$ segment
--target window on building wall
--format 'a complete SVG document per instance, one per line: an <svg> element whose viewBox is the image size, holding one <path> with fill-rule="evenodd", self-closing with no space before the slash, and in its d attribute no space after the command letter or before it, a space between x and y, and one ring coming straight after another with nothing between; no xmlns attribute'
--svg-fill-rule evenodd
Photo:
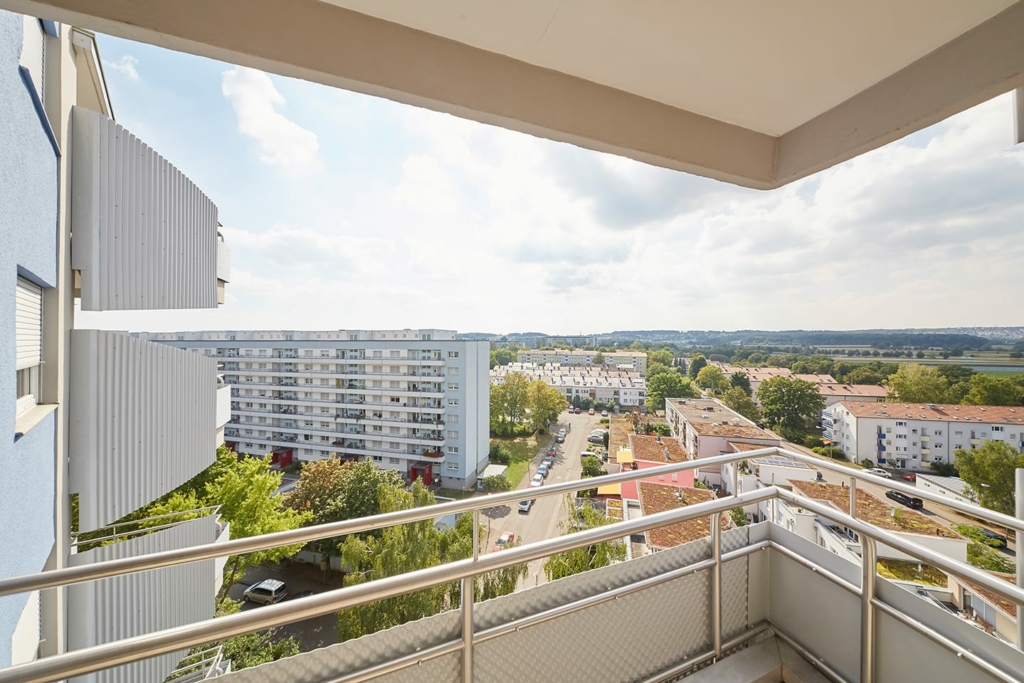
<svg viewBox="0 0 1024 683"><path fill-rule="evenodd" d="M456 414L448 414L447 417L447 422L453 423L458 423L459 421L459 416Z"/></svg>
<svg viewBox="0 0 1024 683"><path fill-rule="evenodd" d="M451 454L458 454L459 450L457 446L448 446L447 448L447 452Z"/></svg>
<svg viewBox="0 0 1024 683"><path fill-rule="evenodd" d="M449 398L448 401L448 405L451 406L458 406L459 402L457 398Z"/></svg>
<svg viewBox="0 0 1024 683"><path fill-rule="evenodd" d="M992 428L991 426L991 431L995 433L996 432L1003 432L1005 427L1001 426L993 426Z"/></svg>
<svg viewBox="0 0 1024 683"><path fill-rule="evenodd" d="M459 467L458 463L451 462L447 462L449 463L446 463L446 469L450 471L458 471Z"/></svg>
<svg viewBox="0 0 1024 683"><path fill-rule="evenodd" d="M449 391L458 391L459 387L460 386L456 383L449 383L447 387Z"/></svg>
<svg viewBox="0 0 1024 683"><path fill-rule="evenodd" d="M447 438L456 439L458 438L458 431L449 430L447 433Z"/></svg>
<svg viewBox="0 0 1024 683"><path fill-rule="evenodd" d="M447 369L448 374L451 375L458 375L459 373L459 368L456 366L452 366Z"/></svg>
<svg viewBox="0 0 1024 683"><path fill-rule="evenodd" d="M388 462L393 465L398 464L400 463L400 459L398 458L389 457Z"/></svg>
<svg viewBox="0 0 1024 683"><path fill-rule="evenodd" d="M383 460L383 456L379 456L375 455L371 457L374 462L382 462Z"/></svg>
<svg viewBox="0 0 1024 683"><path fill-rule="evenodd" d="M17 393L16 414L21 414L34 407L40 400L41 367L42 359L42 288L23 278L17 277L15 299L16 357L16 375Z"/></svg>
<svg viewBox="0 0 1024 683"><path fill-rule="evenodd" d="M457 359L459 356L459 352L457 351L449 351L447 355L448 358Z"/></svg>

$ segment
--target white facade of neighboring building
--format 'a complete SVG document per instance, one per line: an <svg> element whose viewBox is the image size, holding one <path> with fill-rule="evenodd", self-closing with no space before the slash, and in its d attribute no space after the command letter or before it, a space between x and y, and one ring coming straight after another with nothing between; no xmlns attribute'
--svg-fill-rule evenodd
<svg viewBox="0 0 1024 683"><path fill-rule="evenodd" d="M928 474L917 474L916 479L916 487L938 495L944 496L961 503L977 505L977 501L971 496L967 484L958 477L940 476Z"/></svg>
<svg viewBox="0 0 1024 683"><path fill-rule="evenodd" d="M195 351L218 360L224 381L232 387L231 422L226 432L226 442L238 452L263 455L290 448L294 457L304 460L324 459L333 456L373 461L381 468L397 470L407 478L439 479L443 486L465 489L475 486L478 474L487 464L489 440L489 342L457 340L454 330L406 330L264 331L220 331L143 334L144 338Z"/></svg>
<svg viewBox="0 0 1024 683"><path fill-rule="evenodd" d="M1024 408L1020 407L887 403L844 401L827 408L822 414L823 435L855 462L869 460L873 463L890 465L900 469L927 470L933 462L951 463L956 449L971 450L991 440L1002 441L1024 453Z"/></svg>
<svg viewBox="0 0 1024 683"><path fill-rule="evenodd" d="M541 380L564 394L567 400L571 403L574 397L587 398L603 403L615 403L624 407L641 406L646 400L646 381L634 371L617 369L606 366L584 367L571 365L567 366L556 365L552 366L529 363L513 363L506 366L499 365L490 370L490 381L493 386L501 386L509 374L516 373L523 374L531 381Z"/></svg>
<svg viewBox="0 0 1024 683"><path fill-rule="evenodd" d="M594 359L600 353L604 359L603 365L617 367L629 366L642 377L646 374L647 366L647 356L645 352L627 351L603 352L582 350L557 349L553 350L526 350L517 352L517 362L522 363L527 363L539 365L547 364L568 365L594 365Z"/></svg>

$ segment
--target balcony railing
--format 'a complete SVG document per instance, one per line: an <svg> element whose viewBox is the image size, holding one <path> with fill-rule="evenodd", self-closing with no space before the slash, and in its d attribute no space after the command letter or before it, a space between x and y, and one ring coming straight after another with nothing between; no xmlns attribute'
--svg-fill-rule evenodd
<svg viewBox="0 0 1024 683"><path fill-rule="evenodd" d="M829 504L772 486L482 555L475 548L470 558L180 627L140 635L0 670L0 683L46 682L85 674L246 633L272 628L457 581L468 596L480 574L602 542L613 541L671 524L708 517L711 537L488 601L463 600L458 609L332 646L329 653L309 653L229 674L232 683L265 680L366 682L412 668L420 681L528 680L539 665L547 680L669 680L724 658L759 634L769 630L832 680L867 683L901 680L1017 681L1024 668L1024 654L876 574L877 544L890 547L1024 608L1024 589L847 514ZM524 492L514 491L358 519L0 580L0 597L356 533L459 513L472 513L475 533L481 509L516 503ZM775 454L912 495L1023 533L1023 521L799 453L767 448L531 489L531 497L549 496ZM764 504L775 506L779 500L858 533L863 562L858 566L771 522L722 531L718 521L733 508ZM608 627L642 635L622 647L608 647ZM851 486L851 502L856 503L856 486Z"/></svg>

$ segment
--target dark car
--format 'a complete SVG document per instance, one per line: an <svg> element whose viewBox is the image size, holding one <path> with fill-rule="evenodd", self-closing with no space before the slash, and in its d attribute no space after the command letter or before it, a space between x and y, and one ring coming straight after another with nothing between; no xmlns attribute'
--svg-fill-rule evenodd
<svg viewBox="0 0 1024 683"><path fill-rule="evenodd" d="M912 509L918 510L923 509L923 502L922 498L912 497L899 491L891 490L886 492L886 497Z"/></svg>
<svg viewBox="0 0 1024 683"><path fill-rule="evenodd" d="M1007 538L1003 535L989 530L982 527L978 527L981 533L998 544L993 547L1003 548L1007 548Z"/></svg>

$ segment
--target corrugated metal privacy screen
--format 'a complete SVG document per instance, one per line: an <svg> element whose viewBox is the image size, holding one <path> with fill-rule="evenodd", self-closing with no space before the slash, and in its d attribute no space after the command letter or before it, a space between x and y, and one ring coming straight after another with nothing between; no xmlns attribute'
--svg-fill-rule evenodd
<svg viewBox="0 0 1024 683"><path fill-rule="evenodd" d="M72 117L73 132L72 183L72 267L80 271L82 310L117 310L217 308L217 207L190 179L150 147L114 121L94 111L75 106Z"/></svg>
<svg viewBox="0 0 1024 683"><path fill-rule="evenodd" d="M110 523L165 494L213 463L216 452L216 362L213 358L109 331L73 330L71 338L71 390L69 446L71 493L79 493L79 530L88 531Z"/></svg>

